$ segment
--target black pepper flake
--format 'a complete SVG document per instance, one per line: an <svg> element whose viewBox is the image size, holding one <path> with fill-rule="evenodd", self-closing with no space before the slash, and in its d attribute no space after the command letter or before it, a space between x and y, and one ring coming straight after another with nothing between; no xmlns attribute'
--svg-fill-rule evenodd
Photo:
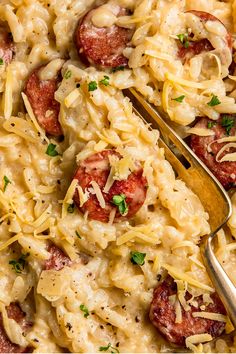
<svg viewBox="0 0 236 354"><path fill-rule="evenodd" d="M140 322L140 319L137 315L135 318L135 322L138 323Z"/></svg>
<svg viewBox="0 0 236 354"><path fill-rule="evenodd" d="M66 328L70 331L72 329L72 325L68 322L67 321Z"/></svg>

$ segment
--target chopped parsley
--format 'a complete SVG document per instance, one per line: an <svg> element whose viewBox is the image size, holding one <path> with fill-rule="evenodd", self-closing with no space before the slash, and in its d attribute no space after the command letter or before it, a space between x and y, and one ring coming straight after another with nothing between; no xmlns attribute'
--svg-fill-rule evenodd
<svg viewBox="0 0 236 354"><path fill-rule="evenodd" d="M72 73L69 69L68 72L67 70L64 76L65 79L69 79L72 75Z"/></svg>
<svg viewBox="0 0 236 354"><path fill-rule="evenodd" d="M176 98L171 99L177 102L182 103L185 97L185 95L182 95Z"/></svg>
<svg viewBox="0 0 236 354"><path fill-rule="evenodd" d="M119 194L121 195L114 195L112 199L113 204L115 204L118 208L119 211L122 216L127 215L128 211L128 207L126 201L126 196L123 194Z"/></svg>
<svg viewBox="0 0 236 354"><path fill-rule="evenodd" d="M135 251L133 252L131 252L130 255L131 256L130 259L133 264L136 264L141 266L144 265L145 261L144 260L146 256L146 253L142 253Z"/></svg>
<svg viewBox="0 0 236 354"><path fill-rule="evenodd" d="M188 34L189 33L181 33L183 34L178 34L177 36L179 40L183 46L183 47L187 49L189 47Z"/></svg>
<svg viewBox="0 0 236 354"><path fill-rule="evenodd" d="M72 214L73 213L74 213L75 206L73 202L72 204L69 204L67 208L67 212Z"/></svg>
<svg viewBox="0 0 236 354"><path fill-rule="evenodd" d="M87 307L83 304L80 305L80 309L83 313L84 311L84 316L86 319L89 315L89 312Z"/></svg>
<svg viewBox="0 0 236 354"><path fill-rule="evenodd" d="M113 74L114 73L118 71L124 71L125 67L126 66L118 66L112 69Z"/></svg>
<svg viewBox="0 0 236 354"><path fill-rule="evenodd" d="M10 259L9 264L12 265L12 269L16 271L15 272L19 274L20 272L21 274L24 269L26 264L26 258L31 254L29 253L25 253L27 254L22 254L19 258L18 260L11 260Z"/></svg>
<svg viewBox="0 0 236 354"><path fill-rule="evenodd" d="M95 91L98 87L97 82L95 81L91 81L88 85L88 91L90 92L91 91Z"/></svg>
<svg viewBox="0 0 236 354"><path fill-rule="evenodd" d="M4 61L1 57L0 59L0 65L3 65L4 63Z"/></svg>
<svg viewBox="0 0 236 354"><path fill-rule="evenodd" d="M110 348L111 352L112 353L119 353L119 350L111 345L111 343L107 343L109 344L107 346L103 346L99 347L99 351L102 352L107 352Z"/></svg>
<svg viewBox="0 0 236 354"><path fill-rule="evenodd" d="M11 182L6 175L5 177L4 175L3 179L4 183L3 191L5 192L8 185L9 184L11 184Z"/></svg>
<svg viewBox="0 0 236 354"><path fill-rule="evenodd" d="M212 121L211 121L207 123L207 127L208 129L212 129L216 124L216 122Z"/></svg>
<svg viewBox="0 0 236 354"><path fill-rule="evenodd" d="M109 83L110 77L108 76L106 74L102 80L100 80L100 84L107 86L109 86Z"/></svg>
<svg viewBox="0 0 236 354"><path fill-rule="evenodd" d="M51 143L50 143L47 148L46 153L48 155L52 157L54 157L58 155L59 155L59 154L56 149L56 145Z"/></svg>
<svg viewBox="0 0 236 354"><path fill-rule="evenodd" d="M220 104L221 103L217 96L213 94L211 99L207 104L207 105L212 107Z"/></svg>
<svg viewBox="0 0 236 354"><path fill-rule="evenodd" d="M80 239L82 239L82 238L78 232L79 231L75 231L76 236Z"/></svg>
<svg viewBox="0 0 236 354"><path fill-rule="evenodd" d="M235 118L233 118L230 116L224 115L222 118L221 124L223 128L224 127L226 131L226 134L229 135L231 130L233 127L235 123Z"/></svg>

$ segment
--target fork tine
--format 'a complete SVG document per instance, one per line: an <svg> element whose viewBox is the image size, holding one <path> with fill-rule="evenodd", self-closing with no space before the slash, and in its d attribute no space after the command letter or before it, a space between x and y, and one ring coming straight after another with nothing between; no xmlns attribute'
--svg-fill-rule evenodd
<svg viewBox="0 0 236 354"><path fill-rule="evenodd" d="M222 226L222 224L226 223L231 215L232 211L230 198L224 189L218 181L197 156L192 151L188 146L164 120L162 117L163 113L159 114L156 108L150 104L138 93L133 88L128 90L124 90L125 95L130 98L137 114L146 122L151 123L154 128L158 128L160 132L162 144L165 150L166 157L172 165L178 175L190 188L198 196L209 215L209 222L212 231L217 232ZM190 167L185 167L181 160L182 156L188 161Z"/></svg>
<svg viewBox="0 0 236 354"><path fill-rule="evenodd" d="M135 113L139 115L145 122L152 124L154 128L158 128L161 134L160 145L164 148L166 157L173 167L179 178L183 180L199 198L209 215L209 222L211 227L212 233L204 238L201 246L202 256L208 273L236 329L236 289L220 264L213 251L212 246L212 241L216 234L225 224L231 215L232 209L230 198L219 182L187 145L163 119L157 111L151 104L147 103L143 97L133 89L124 90L125 95L129 97L133 104ZM188 161L189 165L187 167L181 162L182 155Z"/></svg>

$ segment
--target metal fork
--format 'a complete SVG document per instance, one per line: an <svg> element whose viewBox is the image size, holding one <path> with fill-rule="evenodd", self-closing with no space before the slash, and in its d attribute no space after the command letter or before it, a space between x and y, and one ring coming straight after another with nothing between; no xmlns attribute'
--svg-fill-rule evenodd
<svg viewBox="0 0 236 354"><path fill-rule="evenodd" d="M129 97L133 105L135 113L141 117L146 122L152 124L152 127L157 128L160 132L160 136L159 145L164 148L166 158L172 165L178 177L185 182L188 187L198 196L209 215L209 222L211 229L211 233L203 238L201 245L201 254L209 276L227 311L236 329L236 289L217 259L213 250L213 240L219 230L225 225L232 213L232 208L230 198L222 186L209 170L193 152L188 146L164 120L165 113L147 102L138 92L133 89L124 90L124 94Z"/></svg>

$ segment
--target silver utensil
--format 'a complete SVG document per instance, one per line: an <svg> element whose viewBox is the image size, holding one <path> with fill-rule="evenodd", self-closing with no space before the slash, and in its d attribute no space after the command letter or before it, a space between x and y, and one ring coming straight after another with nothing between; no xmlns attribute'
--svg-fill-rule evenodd
<svg viewBox="0 0 236 354"><path fill-rule="evenodd" d="M214 253L213 248L213 240L220 229L225 225L232 213L232 208L230 199L227 193L218 181L209 170L187 145L166 122L163 118L166 114L156 107L148 103L138 92L133 89L124 90L124 94L129 97L134 107L135 113L141 117L146 122L152 124L152 127L157 128L160 132L160 136L159 145L164 148L166 158L172 165L178 177L185 182L188 187L198 196L209 215L209 222L211 229L211 234L204 237L201 246L202 257L206 267L209 276L227 311L236 329L236 289L219 262Z"/></svg>

